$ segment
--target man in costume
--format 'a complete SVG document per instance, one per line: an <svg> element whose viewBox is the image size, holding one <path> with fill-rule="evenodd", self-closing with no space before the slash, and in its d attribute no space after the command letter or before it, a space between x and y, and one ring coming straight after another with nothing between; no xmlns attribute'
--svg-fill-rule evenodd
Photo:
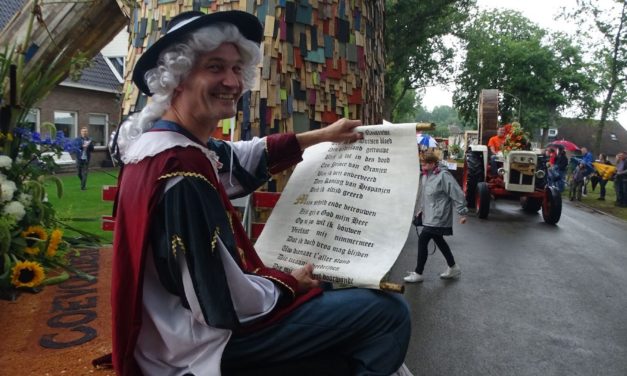
<svg viewBox="0 0 627 376"><path fill-rule="evenodd" d="M238 10L205 15L199 12L185 12L172 19L165 35L146 50L135 66L132 81L153 100L139 113L130 117L118 130L118 148L124 165L120 177L116 211L112 287L113 331L113 363L117 373L123 375L220 375L221 368L239 364L276 364L331 351L349 359L352 375L389 375L401 370L411 331L407 304L400 296L380 291L361 289L323 291L313 276L313 266L309 264L289 274L263 266L228 199L249 194L276 173L299 162L304 148L323 141L353 142L364 137L353 130L361 121L342 119L322 129L298 134L279 134L233 143L214 140L210 137L221 119L233 117L241 94L252 87L260 57L261 25L255 16Z"/></svg>

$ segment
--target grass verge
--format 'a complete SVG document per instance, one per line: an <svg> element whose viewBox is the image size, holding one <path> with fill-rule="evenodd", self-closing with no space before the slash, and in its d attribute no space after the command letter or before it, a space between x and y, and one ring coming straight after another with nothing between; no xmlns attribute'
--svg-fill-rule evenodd
<svg viewBox="0 0 627 376"><path fill-rule="evenodd" d="M92 168L89 172L86 190L80 190L80 180L75 173L62 174L57 176L62 180L64 192L63 197L58 198L56 192L56 187L50 183L46 186L48 197L50 202L56 210L58 217L63 222L78 229L98 235L105 239L106 243L112 243L112 232L105 231L101 230L101 215L111 215L112 211L113 203L108 201L103 201L101 196L102 186L107 185L116 185L117 181L118 169L102 169ZM67 230L68 235L72 233L72 230Z"/></svg>
<svg viewBox="0 0 627 376"><path fill-rule="evenodd" d="M598 200L600 193L600 187L598 184L593 191L591 182L588 182L587 187L587 195L581 199L581 203L592 208L597 210L627 221L627 208L616 206L616 194L613 180L606 183L606 191L605 200L603 201ZM566 188L562 195L564 200L569 200L569 187Z"/></svg>

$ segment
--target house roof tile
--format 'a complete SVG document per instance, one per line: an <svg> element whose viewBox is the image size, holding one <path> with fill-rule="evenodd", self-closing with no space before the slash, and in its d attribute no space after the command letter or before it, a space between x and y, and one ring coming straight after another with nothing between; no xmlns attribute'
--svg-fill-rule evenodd
<svg viewBox="0 0 627 376"><path fill-rule="evenodd" d="M98 53L92 60L92 65L82 71L81 78L77 81L73 81L69 78L66 78L61 85L74 86L81 86L104 89L108 91L113 91L120 92L122 84L118 80L112 71L111 67L105 62L105 59L101 53Z"/></svg>
<svg viewBox="0 0 627 376"><path fill-rule="evenodd" d="M60 85L89 88L95 90L99 90L119 92L122 86L112 71L112 69L106 62L104 57L100 53L92 59L91 66L83 70L80 79L76 82L68 78ZM12 18L25 4L27 0L0 0L0 31L4 28Z"/></svg>
<svg viewBox="0 0 627 376"><path fill-rule="evenodd" d="M0 3L0 30L2 30L11 19L16 12L21 9L24 4L26 0L2 0Z"/></svg>
<svg viewBox="0 0 627 376"><path fill-rule="evenodd" d="M619 152L627 150L627 130L620 125L617 121L606 121L603 132L601 144L601 150L594 150L598 120L577 119L569 118L563 118L557 121L558 129L558 135L550 141L563 139L571 141L580 147L586 147L596 153L603 153L613 156Z"/></svg>

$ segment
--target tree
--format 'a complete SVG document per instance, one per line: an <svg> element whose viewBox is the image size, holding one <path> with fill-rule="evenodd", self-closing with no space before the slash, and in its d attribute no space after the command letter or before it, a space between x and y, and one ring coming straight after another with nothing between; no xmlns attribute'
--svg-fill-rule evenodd
<svg viewBox="0 0 627 376"><path fill-rule="evenodd" d="M455 52L451 47L447 47L444 40L444 36L451 33L467 19L470 7L476 0L386 0L385 34L386 52L386 68L384 117L392 121L397 121L394 117L397 113L396 109L405 98L407 92L436 83L445 83L452 72L452 60Z"/></svg>
<svg viewBox="0 0 627 376"><path fill-rule="evenodd" d="M410 122L414 121L421 107L420 103L421 99L414 90L409 90L404 92L404 95L400 96L400 94L403 90L401 82L398 82L395 88L395 94L399 96L398 103L392 112L390 119L397 123Z"/></svg>
<svg viewBox="0 0 627 376"><path fill-rule="evenodd" d="M592 61L600 100L596 103L596 107L600 108L601 112L595 139L594 150L599 153L605 124L608 118L613 118L621 108L624 108L627 101L627 0L611 0L612 6L607 10L607 1L602 4L597 0L577 0L578 8L566 17L575 17L580 27L578 34L581 38L581 42L592 52L594 57ZM592 28L588 28L590 19L593 23Z"/></svg>
<svg viewBox="0 0 627 376"><path fill-rule="evenodd" d="M550 35L518 12L493 10L481 13L466 29L462 35L468 56L461 66L461 72L456 80L457 88L453 96L453 102L464 121L476 124L478 96L482 89L496 88L502 93L499 105L501 122L506 123L517 119L528 130L540 127L547 128L555 123L560 111L570 106L577 104L584 109L594 89L582 58L581 50L562 34Z"/></svg>

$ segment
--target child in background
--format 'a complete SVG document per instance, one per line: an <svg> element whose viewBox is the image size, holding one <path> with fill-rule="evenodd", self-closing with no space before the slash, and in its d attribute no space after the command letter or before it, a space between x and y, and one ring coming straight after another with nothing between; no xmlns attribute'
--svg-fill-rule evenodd
<svg viewBox="0 0 627 376"><path fill-rule="evenodd" d="M572 179L572 183L570 189L570 201L572 201L576 198L579 201L581 201L582 194L584 182L584 179L587 173L586 163L581 162L575 169L573 173Z"/></svg>

